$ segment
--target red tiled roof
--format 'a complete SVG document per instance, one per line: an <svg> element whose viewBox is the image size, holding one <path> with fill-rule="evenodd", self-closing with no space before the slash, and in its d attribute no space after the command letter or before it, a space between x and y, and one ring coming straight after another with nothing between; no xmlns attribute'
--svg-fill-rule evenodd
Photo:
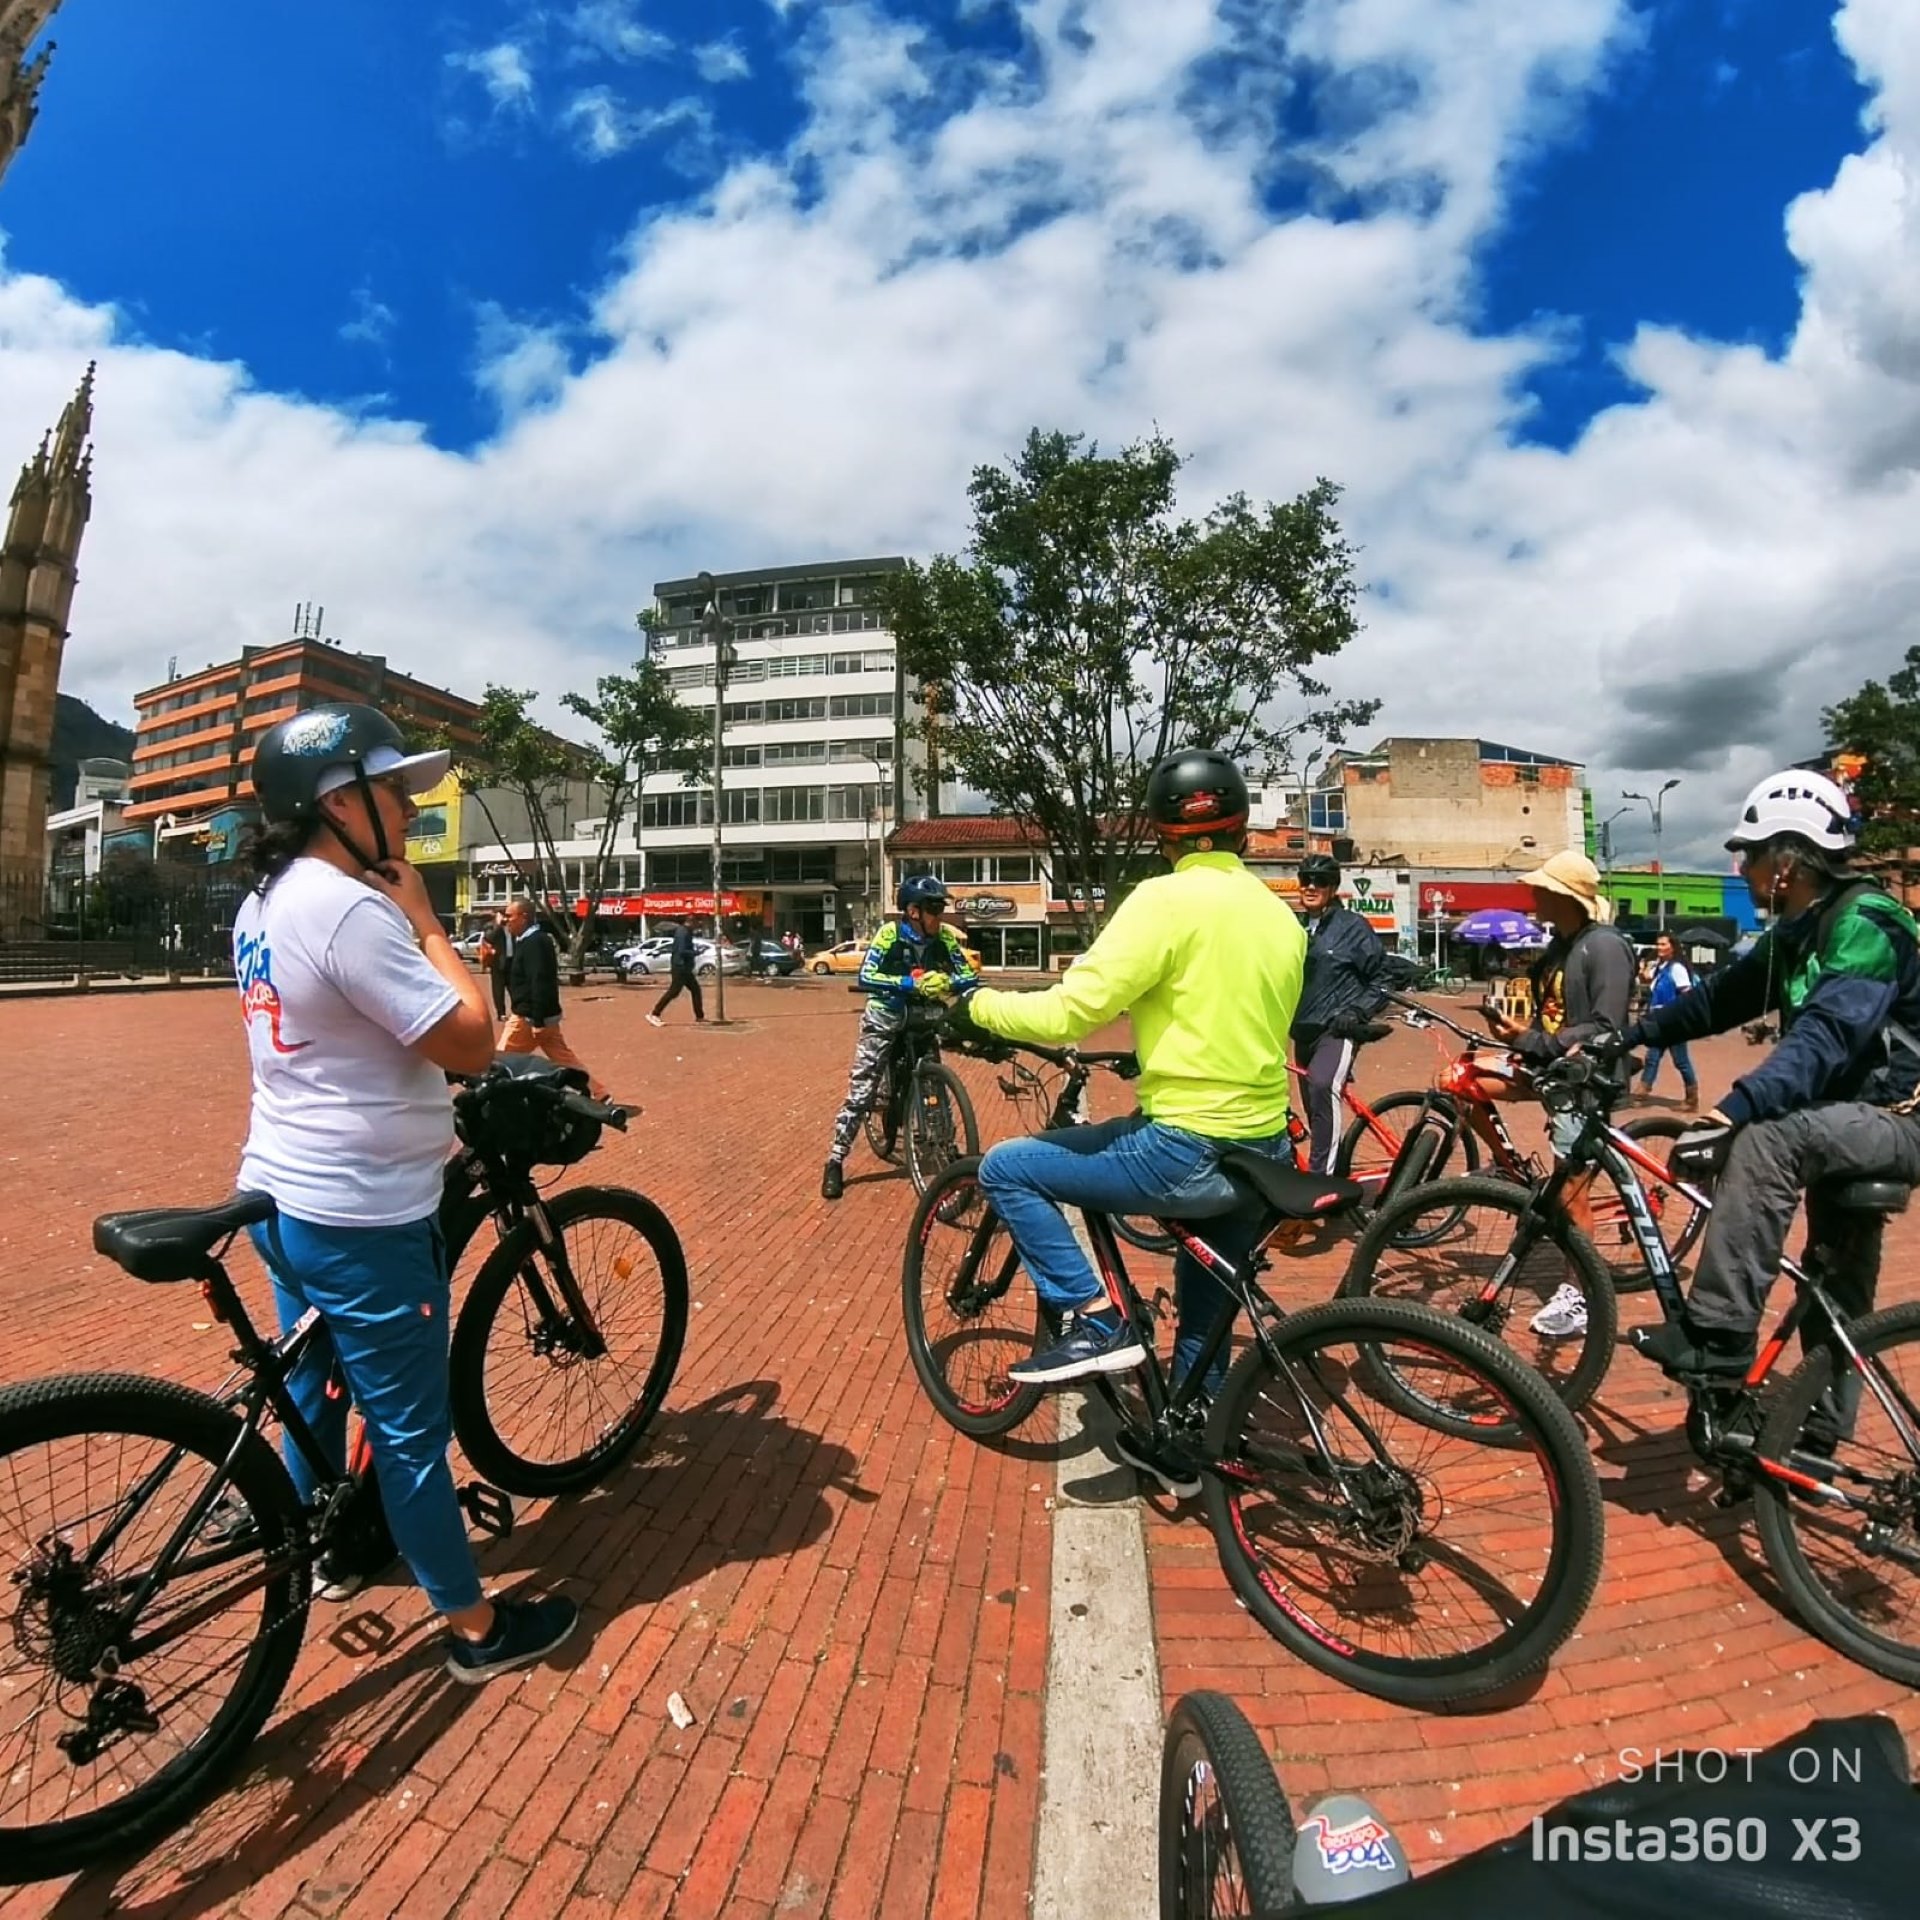
<svg viewBox="0 0 1920 1920"><path fill-rule="evenodd" d="M905 823L887 836L885 844L889 851L946 850L1003 847L1041 847L1046 844L1043 832L1030 822L1007 816L950 816Z"/></svg>

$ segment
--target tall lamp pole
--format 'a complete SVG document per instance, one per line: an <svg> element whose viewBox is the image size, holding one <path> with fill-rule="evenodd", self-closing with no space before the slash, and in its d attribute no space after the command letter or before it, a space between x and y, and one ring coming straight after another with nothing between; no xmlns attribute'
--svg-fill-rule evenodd
<svg viewBox="0 0 1920 1920"><path fill-rule="evenodd" d="M1681 783L1675 776L1664 783L1655 796L1623 791L1622 800L1638 801L1649 806L1652 818L1654 838L1654 867L1658 883L1657 900L1657 928L1664 933L1667 923L1664 867L1661 854L1664 800L1666 795Z"/></svg>
<svg viewBox="0 0 1920 1920"><path fill-rule="evenodd" d="M1600 823L1598 830L1599 848L1605 883L1604 892L1611 901L1612 895L1613 849L1612 824L1631 810L1624 806L1616 810Z"/></svg>
<svg viewBox="0 0 1920 1920"><path fill-rule="evenodd" d="M719 611L712 573L703 570L697 578L707 606L703 619L705 637L712 646L714 659L714 702L712 775L714 812L712 861L715 976L715 1025L725 1025L725 936L723 912L723 750L724 698L728 671L734 659L727 623Z"/></svg>

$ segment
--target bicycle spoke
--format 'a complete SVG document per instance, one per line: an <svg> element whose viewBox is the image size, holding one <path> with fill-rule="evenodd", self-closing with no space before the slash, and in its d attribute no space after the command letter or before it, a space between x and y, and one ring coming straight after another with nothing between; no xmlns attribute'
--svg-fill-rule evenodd
<svg viewBox="0 0 1920 1920"><path fill-rule="evenodd" d="M1425 1422L1369 1386L1382 1364L1416 1395L1457 1412L1471 1403L1490 1421L1513 1417L1489 1381L1466 1373L1457 1359L1412 1339L1328 1333L1289 1370L1293 1384L1268 1370L1245 1418L1231 1498L1238 1532L1274 1601L1314 1633L1373 1661L1403 1664L1483 1660L1521 1632L1547 1598L1556 1540L1556 1490L1546 1464L1531 1450L1494 1447Z"/></svg>
<svg viewBox="0 0 1920 1920"><path fill-rule="evenodd" d="M990 1214L979 1188L971 1183L931 1214L923 1247L920 1299L930 1356L956 1402L968 1413L989 1413L1007 1405L1019 1390L1007 1376L1007 1368L1034 1352L1036 1312L1032 1290L1020 1270L1005 1223Z"/></svg>
<svg viewBox="0 0 1920 1920"><path fill-rule="evenodd" d="M184 1629L124 1667L114 1679L138 1687L155 1730L110 1733L94 1759L63 1751L57 1742L85 1727L113 1617L213 1478L214 1464L142 1434L76 1433L13 1451L0 1458L0 1642L12 1655L0 1672L0 1832L72 1819L101 1809L143 1788L194 1751L232 1696L239 1672L264 1629L265 1588L236 1596L231 1607L209 1608L227 1586L266 1565L261 1549L160 1587L135 1629L143 1639L173 1619ZM125 1517L116 1497L173 1453L173 1466L137 1513ZM84 1563L105 1529L120 1528L90 1571Z"/></svg>

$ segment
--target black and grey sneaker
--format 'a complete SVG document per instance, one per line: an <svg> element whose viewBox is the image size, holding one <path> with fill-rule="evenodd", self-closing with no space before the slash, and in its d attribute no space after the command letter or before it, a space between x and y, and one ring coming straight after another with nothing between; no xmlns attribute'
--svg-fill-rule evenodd
<svg viewBox="0 0 1920 1920"><path fill-rule="evenodd" d="M343 1602L360 1592L367 1583L367 1574L330 1551L322 1554L315 1564L314 1593L317 1598L334 1603Z"/></svg>
<svg viewBox="0 0 1920 1920"><path fill-rule="evenodd" d="M485 1639L477 1642L451 1636L445 1665L450 1676L460 1684L477 1685L495 1677L535 1663L566 1641L579 1624L579 1609L571 1599L558 1595L524 1600L496 1599L494 1631Z"/></svg>
<svg viewBox="0 0 1920 1920"><path fill-rule="evenodd" d="M1122 1460L1158 1483L1164 1491L1178 1499L1198 1498L1204 1488L1198 1464L1174 1444L1128 1430L1123 1430L1114 1437L1114 1448Z"/></svg>

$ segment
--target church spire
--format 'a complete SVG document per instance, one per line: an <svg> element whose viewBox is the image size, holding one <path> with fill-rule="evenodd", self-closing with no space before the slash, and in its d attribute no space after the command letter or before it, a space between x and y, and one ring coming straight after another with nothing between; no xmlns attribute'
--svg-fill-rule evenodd
<svg viewBox="0 0 1920 1920"><path fill-rule="evenodd" d="M39 92L54 49L50 41L30 59L27 53L60 5L62 0L0 0L0 176L23 144L37 116Z"/></svg>
<svg viewBox="0 0 1920 1920"><path fill-rule="evenodd" d="M55 480L84 476L90 462L89 438L92 424L92 399L97 362L89 361L73 399L62 412L53 437L51 472Z"/></svg>

